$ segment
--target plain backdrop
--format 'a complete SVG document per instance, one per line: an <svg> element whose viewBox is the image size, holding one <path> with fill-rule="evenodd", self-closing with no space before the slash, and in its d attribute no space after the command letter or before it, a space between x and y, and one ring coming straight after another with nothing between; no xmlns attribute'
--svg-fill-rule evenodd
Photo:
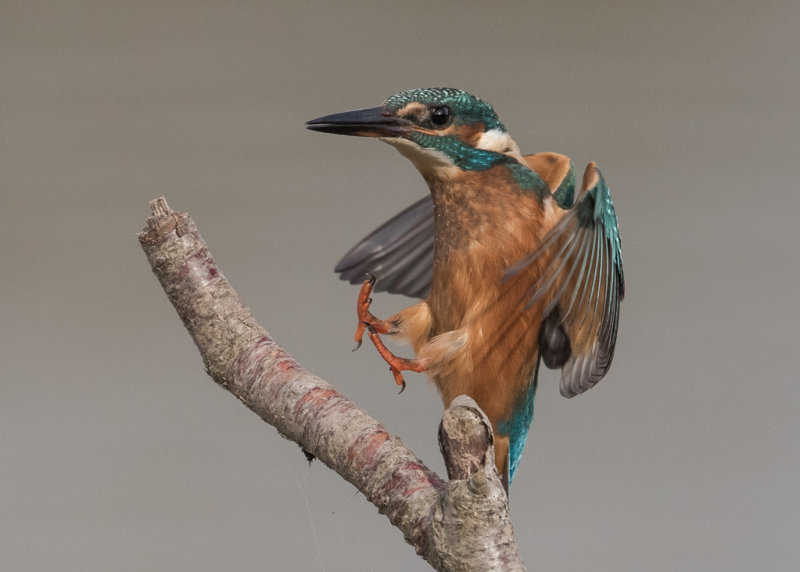
<svg viewBox="0 0 800 572"><path fill-rule="evenodd" d="M341 254L371 229L428 191L412 165L381 142L308 132L303 121L328 113L377 105L394 92L416 87L461 87L490 102L525 152L557 151L570 155L579 167L596 159L611 187L621 226L627 288L614 367L599 387L571 401L559 397L555 371L541 375L534 426L511 495L512 516L521 550L531 571L796 570L800 564L799 332L800 2L371 2L0 2L0 432L0 569L11 571L426 570L427 566L364 498L319 462L309 466L296 445L282 438L205 375L199 355L153 276L135 238L149 212L148 199L164 194L173 208L193 214L220 267L264 326L296 358L379 419L435 471L444 471L435 438L442 403L422 375L410 375L402 396L372 347L351 354L357 288L338 281L331 269ZM375 313L388 315L413 301L384 294L375 296Z"/></svg>

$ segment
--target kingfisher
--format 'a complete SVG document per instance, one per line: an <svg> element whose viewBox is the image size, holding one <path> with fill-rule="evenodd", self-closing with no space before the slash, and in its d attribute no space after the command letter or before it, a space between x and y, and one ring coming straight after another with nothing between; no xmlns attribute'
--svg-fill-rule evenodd
<svg viewBox="0 0 800 572"><path fill-rule="evenodd" d="M437 388L446 408L457 395L466 394L474 399L489 418L493 426L496 467L506 490L516 474L531 423L540 362L552 369L561 369L560 393L573 398L598 383L610 369L617 337L620 303L625 293L619 226L608 187L594 162L587 165L577 197L574 165L570 159L554 152L523 155L489 104L462 90L447 87L406 90L389 97L381 106L323 116L305 123L313 131L376 138L393 146L416 166L431 192L376 229L349 251L335 267L341 278L362 286L357 297L356 350L365 333L388 364L396 382L405 388L402 371L424 372ZM403 294L423 300L386 319L377 318L370 310L372 290ZM409 343L415 357L398 357L384 345L382 335Z"/></svg>

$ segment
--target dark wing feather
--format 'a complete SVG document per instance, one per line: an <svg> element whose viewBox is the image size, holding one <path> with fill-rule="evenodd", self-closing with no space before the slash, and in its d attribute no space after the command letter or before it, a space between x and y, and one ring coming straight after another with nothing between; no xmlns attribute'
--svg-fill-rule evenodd
<svg viewBox="0 0 800 572"><path fill-rule="evenodd" d="M434 229L433 202L431 196L427 195L384 223L363 239L344 255L335 268L341 279L357 284L361 283L367 273L374 275L377 279L375 291L385 291L420 298L426 297L430 290L433 272L433 253Z"/></svg>
<svg viewBox="0 0 800 572"><path fill-rule="evenodd" d="M608 187L592 162L587 168L582 191L575 205L546 236L541 245L506 271L506 278L516 275L548 251L551 257L537 281L529 291L528 306L541 299L548 301L543 314L545 325L555 320L560 322L569 338L570 355L567 359L552 360L563 366L560 390L565 397L572 397L592 387L604 377L610 367L614 352L618 327L620 302L624 296L624 280L618 223ZM551 331L558 331L551 323Z"/></svg>

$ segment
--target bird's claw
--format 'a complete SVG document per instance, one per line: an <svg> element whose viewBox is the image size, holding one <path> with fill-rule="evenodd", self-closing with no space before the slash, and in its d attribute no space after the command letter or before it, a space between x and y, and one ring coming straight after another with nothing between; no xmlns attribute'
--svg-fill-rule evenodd
<svg viewBox="0 0 800 572"><path fill-rule="evenodd" d="M400 386L400 390L398 391L398 395L403 393L406 388L406 383L402 374L402 371L397 367L390 361L389 364L389 368L397 385ZM377 338L377 334L373 328L370 328L370 336L373 341ZM392 354L390 354L393 359L402 360L402 358L397 358ZM385 360L388 356L383 355L379 348L379 352Z"/></svg>
<svg viewBox="0 0 800 572"><path fill-rule="evenodd" d="M358 324L354 338L357 346L351 351L356 351L361 347L363 335L368 324L368 318L373 317L369 311L369 307L372 301L370 294L375 281L373 276L368 274L365 280L362 284L357 300L357 310Z"/></svg>
<svg viewBox="0 0 800 572"><path fill-rule="evenodd" d="M379 334L393 335L398 333L398 323L394 321L387 321L376 318L369 310L372 300L370 295L377 279L372 275L367 274L360 290L357 301L357 310L358 324L354 338L356 345L353 351L357 350L361 347L364 334L366 331L379 353L389 365L396 384L400 387L400 394L406 389L406 383L401 372L407 370L419 372L424 370L424 365L418 360L411 360L397 357L388 350L380 339Z"/></svg>
<svg viewBox="0 0 800 572"><path fill-rule="evenodd" d="M368 328L372 328L371 324L366 321L359 322L355 336L356 346L351 350L354 352L361 348L363 335L364 331Z"/></svg>
<svg viewBox="0 0 800 572"><path fill-rule="evenodd" d="M372 274L367 274L360 290L357 300L357 311L358 325L354 337L356 345L353 352L360 348L365 329L369 327L374 328L380 333L389 333L390 325L382 320L375 317L368 309L373 301L370 295L374 286L376 279Z"/></svg>
<svg viewBox="0 0 800 572"><path fill-rule="evenodd" d="M368 335L383 359L389 364L391 372L397 385L401 387L398 393L402 393L406 387L406 383L402 375L402 371L424 372L426 368L426 361L417 359L410 359L398 357L388 350L379 336L377 331L372 326L367 326Z"/></svg>
<svg viewBox="0 0 800 572"><path fill-rule="evenodd" d="M395 378L395 382L400 386L400 390L398 391L398 395L403 393L406 388L406 383L400 371L395 369L390 366L390 370Z"/></svg>

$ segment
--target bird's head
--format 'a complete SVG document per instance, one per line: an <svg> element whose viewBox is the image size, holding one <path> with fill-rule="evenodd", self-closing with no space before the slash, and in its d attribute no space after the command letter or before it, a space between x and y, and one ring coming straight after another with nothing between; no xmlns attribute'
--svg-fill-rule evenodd
<svg viewBox="0 0 800 572"><path fill-rule="evenodd" d="M375 137L394 146L414 163L423 175L449 173L453 168L470 171L484 170L509 157L523 163L518 146L510 136L489 104L463 90L448 88L411 89L391 96L380 106L324 116L307 122L306 127L311 130L348 135Z"/></svg>

